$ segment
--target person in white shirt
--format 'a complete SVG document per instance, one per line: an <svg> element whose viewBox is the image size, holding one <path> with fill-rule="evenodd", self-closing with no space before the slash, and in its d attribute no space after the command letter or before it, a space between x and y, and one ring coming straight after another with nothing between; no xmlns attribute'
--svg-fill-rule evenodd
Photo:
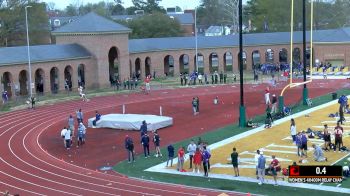
<svg viewBox="0 0 350 196"><path fill-rule="evenodd" d="M260 156L260 151L259 148L256 152L258 153L256 155L255 153L254 160L256 167L256 173L257 179L259 179L258 174L258 160Z"/></svg>
<svg viewBox="0 0 350 196"><path fill-rule="evenodd" d="M64 146L65 147L66 147L65 136L65 135L67 131L66 127L64 127L61 131L61 137L63 138Z"/></svg>
<svg viewBox="0 0 350 196"><path fill-rule="evenodd" d="M190 160L190 169L192 169L193 157L195 153L197 147L193 140L190 141L192 142L188 145L187 150L189 154Z"/></svg>
<svg viewBox="0 0 350 196"><path fill-rule="evenodd" d="M216 96L213 101L214 105L217 105L219 103L218 96Z"/></svg>
<svg viewBox="0 0 350 196"><path fill-rule="evenodd" d="M290 131L292 138L294 144L296 144L296 137L297 133L295 121L293 118L291 120Z"/></svg>
<svg viewBox="0 0 350 196"><path fill-rule="evenodd" d="M200 72L198 76L199 84L203 84L202 80L203 78L202 74Z"/></svg>
<svg viewBox="0 0 350 196"><path fill-rule="evenodd" d="M83 92L83 88L81 85L79 88L78 86L78 90L80 97L84 100L82 101L87 101L87 99L85 93Z"/></svg>
<svg viewBox="0 0 350 196"><path fill-rule="evenodd" d="M66 145L66 149L69 150L71 145L71 131L68 129L67 128L64 136L64 137Z"/></svg>

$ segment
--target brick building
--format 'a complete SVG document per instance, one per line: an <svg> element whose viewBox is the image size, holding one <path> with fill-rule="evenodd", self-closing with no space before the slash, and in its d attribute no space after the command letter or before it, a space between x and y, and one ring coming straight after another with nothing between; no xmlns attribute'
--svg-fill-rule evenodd
<svg viewBox="0 0 350 196"><path fill-rule="evenodd" d="M213 37L198 37L198 64L195 60L195 37L183 37L140 39L128 40L128 34L132 31L121 25L93 13L90 13L52 32L56 39L56 44L32 46L30 47L32 71L31 75L34 93L54 93L65 89L65 83L70 83L72 88L76 89L79 84L89 88L96 88L109 86L111 77L117 76L121 80L130 77L133 72L140 72L142 77L155 71L158 76L177 75L182 72L191 72L197 69L201 72L209 73L215 71L238 71L238 35L233 35ZM289 45L290 33L286 32L271 33L244 34L244 68L250 71L254 64L269 63L290 62L291 51L294 61L299 61L303 58L301 50L302 32L294 32L294 47L292 52ZM7 90L10 95L16 92L21 95L28 95L29 77L27 51L27 47L12 47L0 48L0 74L2 81L1 90ZM342 29L323 30L314 32L313 60L317 60L322 62L329 61L334 64L350 66L350 28L340 28Z"/></svg>

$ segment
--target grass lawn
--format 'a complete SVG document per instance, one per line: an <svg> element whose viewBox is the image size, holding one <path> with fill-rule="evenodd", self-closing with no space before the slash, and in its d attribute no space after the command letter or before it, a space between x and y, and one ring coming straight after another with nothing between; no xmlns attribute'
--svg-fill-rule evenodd
<svg viewBox="0 0 350 196"><path fill-rule="evenodd" d="M166 156L159 158L153 157L146 159L141 155L137 155L135 163L129 164L126 160L119 163L113 168L118 172L131 177L140 178L149 180L173 183L201 187L226 190L235 191L248 192L256 194L271 195L301 195L301 194L310 196L315 195L320 196L334 194L341 195L343 194L320 191L313 190L279 186L278 188L271 185L266 185L260 186L255 183L234 181L219 179L212 179L209 181L205 178L201 177L181 176L182 175L155 173L143 171L148 168L166 161ZM194 138L197 142L197 137L201 137L205 141L211 144L233 136L249 130L248 128L240 128L237 124L233 124L198 136ZM326 95L313 99L313 106L315 106L329 102L331 99L331 94L326 94ZM293 113L308 109L310 107L300 104L293 105ZM174 144L175 150L180 146L187 146L192 138L187 138L189 139ZM255 117L254 122L264 122L265 115ZM338 95L345 94L350 94L350 90L346 89L338 90ZM162 154L167 156L166 148L162 148ZM350 187L344 183L350 183L350 180L343 182L344 187Z"/></svg>

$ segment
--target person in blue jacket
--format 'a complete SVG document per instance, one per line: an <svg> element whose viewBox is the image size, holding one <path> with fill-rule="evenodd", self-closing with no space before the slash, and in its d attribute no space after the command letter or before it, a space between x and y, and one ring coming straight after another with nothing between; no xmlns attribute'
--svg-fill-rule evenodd
<svg viewBox="0 0 350 196"><path fill-rule="evenodd" d="M170 167L172 167L174 156L174 152L175 150L172 144L169 144L167 148L168 152L168 158L166 166L167 168L168 166L169 160L170 162Z"/></svg>
<svg viewBox="0 0 350 196"><path fill-rule="evenodd" d="M147 124L145 120L141 122L143 123L142 124L140 128L141 138L146 132L147 134Z"/></svg>
<svg viewBox="0 0 350 196"><path fill-rule="evenodd" d="M145 158L146 158L150 156L149 149L149 141L150 141L149 137L147 133L146 133L142 136L141 140L141 144L143 145L144 154Z"/></svg>

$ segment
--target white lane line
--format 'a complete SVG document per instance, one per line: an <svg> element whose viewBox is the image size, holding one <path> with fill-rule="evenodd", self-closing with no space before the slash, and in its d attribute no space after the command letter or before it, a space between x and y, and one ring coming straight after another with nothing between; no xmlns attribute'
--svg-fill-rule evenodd
<svg viewBox="0 0 350 196"><path fill-rule="evenodd" d="M0 181L0 184L4 184L5 186L15 188L17 190L25 191L26 192L37 195L46 196L46 195L38 193L24 189L10 184Z"/></svg>
<svg viewBox="0 0 350 196"><path fill-rule="evenodd" d="M165 192L181 194L191 195L195 195L197 194L183 192L167 190L164 189L154 188L142 186L127 184L128 183L115 182L115 183L128 186L146 189L151 190L155 190ZM25 145L24 141L29 133L33 131L34 129L33 127L25 136L23 139L23 144L27 152L33 157L40 161L50 165L51 166L53 166L53 165L46 162L40 159L39 159L29 152L29 151ZM37 143L44 153L45 153L57 160L59 160L57 158L52 156L43 150L39 143L38 144L38 139L43 131L47 129L47 127L49 127L53 125L54 123L49 124L51 125L46 126L46 128L41 130L40 134L38 135L37 136ZM71 173L73 173L87 177L103 180L107 182L110 180L108 180L97 178L90 176L85 175L71 171L55 166L53 167L55 167L59 169L67 171ZM124 180L121 177L112 175L115 179L116 178ZM154 194L144 193L142 192L139 194L150 195L156 195ZM87 169L74 165L73 166L80 168L78 169ZM132 190L122 189L120 190L129 191L129 192ZM110 106L107 106L103 108L110 108ZM92 109L89 111L94 111L97 109ZM98 186L104 186L102 185L95 185ZM69 163L68 163L67 164L73 165ZM112 187L108 187L106 188L110 188ZM140 192L135 192L138 193Z"/></svg>
<svg viewBox="0 0 350 196"><path fill-rule="evenodd" d="M11 142L14 136L15 135L23 129L33 124L36 124L36 121L30 121L32 122L28 124L15 132L11 137L8 143L9 148L11 152L17 159L30 166L35 168L36 169L61 177L72 180L72 178L70 177L65 177L61 175L53 173L35 166L25 161L16 155L12 149L11 144ZM103 185L100 185L79 180L74 179L76 182L77 181L91 185L99 186L105 188L135 193L135 194L152 195L157 195L155 194L151 194L123 189L116 188ZM97 191L89 189L85 189L77 187L51 180L30 174L30 175L53 183L70 186L70 187L80 189L87 191L95 192L101 194L114 195L116 194L112 194L104 192ZM25 146L24 140L31 131L40 126L45 123L50 119L56 119L62 114L60 113L55 113L58 114L54 116L50 116L45 119L41 119L42 123L38 125L31 129L32 130L26 134L22 141L23 145L26 149L28 152L28 150ZM16 169L21 171L20 169L16 168Z"/></svg>
<svg viewBox="0 0 350 196"><path fill-rule="evenodd" d="M0 173L1 173L9 177L25 183L35 186L45 189L46 189L58 192L67 194L72 195L80 196L81 195L67 192L60 190L55 189L48 187L33 183L11 175L6 173L2 171L0 171Z"/></svg>

